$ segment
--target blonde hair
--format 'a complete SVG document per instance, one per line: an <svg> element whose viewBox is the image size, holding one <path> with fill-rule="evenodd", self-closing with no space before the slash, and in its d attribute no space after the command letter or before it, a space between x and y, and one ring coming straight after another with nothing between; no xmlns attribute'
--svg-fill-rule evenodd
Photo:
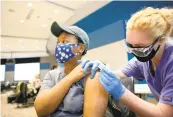
<svg viewBox="0 0 173 117"><path fill-rule="evenodd" d="M146 8L141 10L132 15L132 16L128 21L126 27L127 31L130 30L135 30L133 29L142 30L148 30L152 35L154 37L161 36L159 35L169 36L172 31L173 23L173 9L169 8L160 8L162 9L156 8L148 7Z"/></svg>

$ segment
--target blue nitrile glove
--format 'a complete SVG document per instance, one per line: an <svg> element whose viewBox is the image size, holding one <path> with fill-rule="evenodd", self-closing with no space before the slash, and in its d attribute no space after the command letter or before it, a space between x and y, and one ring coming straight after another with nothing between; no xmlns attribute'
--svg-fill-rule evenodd
<svg viewBox="0 0 173 117"><path fill-rule="evenodd" d="M87 73L91 67L91 73L90 78L94 78L95 75L97 70L98 70L98 66L100 65L101 61L95 60L83 60L81 63L82 68L83 68L85 73Z"/></svg>
<svg viewBox="0 0 173 117"><path fill-rule="evenodd" d="M119 77L117 76L107 68L105 68L101 70L100 73L100 78L99 78L102 85L105 89L108 92L113 96L115 100L119 99L124 93L126 88L123 86L121 82Z"/></svg>

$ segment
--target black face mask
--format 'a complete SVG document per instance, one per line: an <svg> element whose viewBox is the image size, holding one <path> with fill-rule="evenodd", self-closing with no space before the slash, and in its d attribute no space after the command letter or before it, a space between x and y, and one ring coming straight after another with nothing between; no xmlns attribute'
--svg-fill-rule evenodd
<svg viewBox="0 0 173 117"><path fill-rule="evenodd" d="M153 47L153 49L149 55L145 57L141 57L137 56L136 55L132 53L140 62L146 62L152 59L156 54L160 47L160 44L155 51Z"/></svg>

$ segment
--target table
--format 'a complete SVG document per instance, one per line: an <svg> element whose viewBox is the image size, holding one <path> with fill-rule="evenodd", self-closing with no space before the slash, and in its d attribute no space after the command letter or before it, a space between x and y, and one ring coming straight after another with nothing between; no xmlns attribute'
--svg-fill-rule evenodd
<svg viewBox="0 0 173 117"><path fill-rule="evenodd" d="M135 94L141 96L139 97L145 100L145 95L148 94L152 94L147 84L134 84L134 92Z"/></svg>

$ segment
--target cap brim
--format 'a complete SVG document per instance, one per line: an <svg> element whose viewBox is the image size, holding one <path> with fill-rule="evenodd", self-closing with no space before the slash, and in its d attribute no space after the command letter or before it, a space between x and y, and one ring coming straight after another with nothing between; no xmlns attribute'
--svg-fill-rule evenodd
<svg viewBox="0 0 173 117"><path fill-rule="evenodd" d="M53 22L51 26L51 30L52 34L56 36L57 38L60 34L60 33L64 31L70 33L70 34L74 34L74 32L73 32L67 28L61 25L59 25L56 21L54 22Z"/></svg>

